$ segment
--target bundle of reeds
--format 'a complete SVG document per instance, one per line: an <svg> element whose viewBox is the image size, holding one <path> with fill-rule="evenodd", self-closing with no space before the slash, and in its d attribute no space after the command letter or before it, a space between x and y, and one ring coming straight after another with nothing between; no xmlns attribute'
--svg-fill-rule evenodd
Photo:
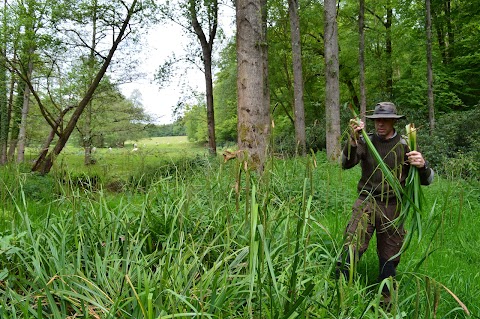
<svg viewBox="0 0 480 319"><path fill-rule="evenodd" d="M412 239L413 234L418 231L418 240L422 239L422 225L421 218L425 200L421 186L421 183L418 169L416 166L410 165L408 173L403 190L402 205L399 216L396 220L398 225L405 225L410 220L409 228L406 237L402 246L401 252L407 249ZM414 124L412 123L406 125L406 140L410 151L417 151L417 130Z"/></svg>

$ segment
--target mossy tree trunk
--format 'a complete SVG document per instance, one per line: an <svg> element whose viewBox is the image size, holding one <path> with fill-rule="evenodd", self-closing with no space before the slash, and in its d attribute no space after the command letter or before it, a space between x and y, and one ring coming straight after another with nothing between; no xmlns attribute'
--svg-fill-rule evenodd
<svg viewBox="0 0 480 319"><path fill-rule="evenodd" d="M331 160L338 160L340 153L340 114L339 69L339 56L338 33L336 18L337 15L336 0L324 0L324 49L325 65L326 87L325 98L326 120L326 145L327 157Z"/></svg>
<svg viewBox="0 0 480 319"><path fill-rule="evenodd" d="M240 150L244 150L248 158L248 168L262 172L267 155L267 151L270 132L270 100L268 80L267 42L266 35L266 0L238 0L236 10L237 38L237 66L238 124L238 145Z"/></svg>

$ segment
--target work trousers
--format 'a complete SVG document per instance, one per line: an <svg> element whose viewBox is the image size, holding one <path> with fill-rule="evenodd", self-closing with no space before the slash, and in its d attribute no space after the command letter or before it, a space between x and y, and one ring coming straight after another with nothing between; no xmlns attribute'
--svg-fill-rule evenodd
<svg viewBox="0 0 480 319"><path fill-rule="evenodd" d="M403 226L395 225L393 221L398 215L400 207L396 200L384 201L376 200L371 197L364 198L360 197L356 201L353 206L352 215L345 232L345 248L348 252L348 246L352 246L357 259L367 250L371 238L376 230L377 242L377 253L381 266L388 261L394 256L397 256L391 260L396 267L400 260L400 255L397 255L400 251L405 236L405 232Z"/></svg>

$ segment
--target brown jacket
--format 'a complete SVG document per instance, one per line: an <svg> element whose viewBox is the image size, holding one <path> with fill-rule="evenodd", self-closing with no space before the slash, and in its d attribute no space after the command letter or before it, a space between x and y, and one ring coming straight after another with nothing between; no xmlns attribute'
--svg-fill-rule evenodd
<svg viewBox="0 0 480 319"><path fill-rule="evenodd" d="M359 194L366 197L370 194L374 196L377 200L386 201L395 199L394 193L390 188L381 171L376 161L369 151L362 137L358 142L357 146L353 146L348 143L344 147L342 155L342 168L347 169L351 168L360 163L362 174L357 186ZM405 181L410 167L408 163L406 154L409 150L406 142L399 134L395 133L393 137L387 140L383 140L375 134L370 134L369 137L380 155L391 170L394 175L398 178L402 186L405 185ZM434 174L432 168L425 167L419 170L420 178L422 185L427 185L432 182Z"/></svg>

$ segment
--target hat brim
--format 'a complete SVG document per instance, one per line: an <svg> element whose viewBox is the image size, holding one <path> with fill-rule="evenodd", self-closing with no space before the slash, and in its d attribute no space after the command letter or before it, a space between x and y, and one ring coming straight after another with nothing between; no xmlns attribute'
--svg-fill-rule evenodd
<svg viewBox="0 0 480 319"><path fill-rule="evenodd" d="M398 119L405 118L405 115L386 114L372 114L374 115L370 115L366 116L366 118L371 119Z"/></svg>

